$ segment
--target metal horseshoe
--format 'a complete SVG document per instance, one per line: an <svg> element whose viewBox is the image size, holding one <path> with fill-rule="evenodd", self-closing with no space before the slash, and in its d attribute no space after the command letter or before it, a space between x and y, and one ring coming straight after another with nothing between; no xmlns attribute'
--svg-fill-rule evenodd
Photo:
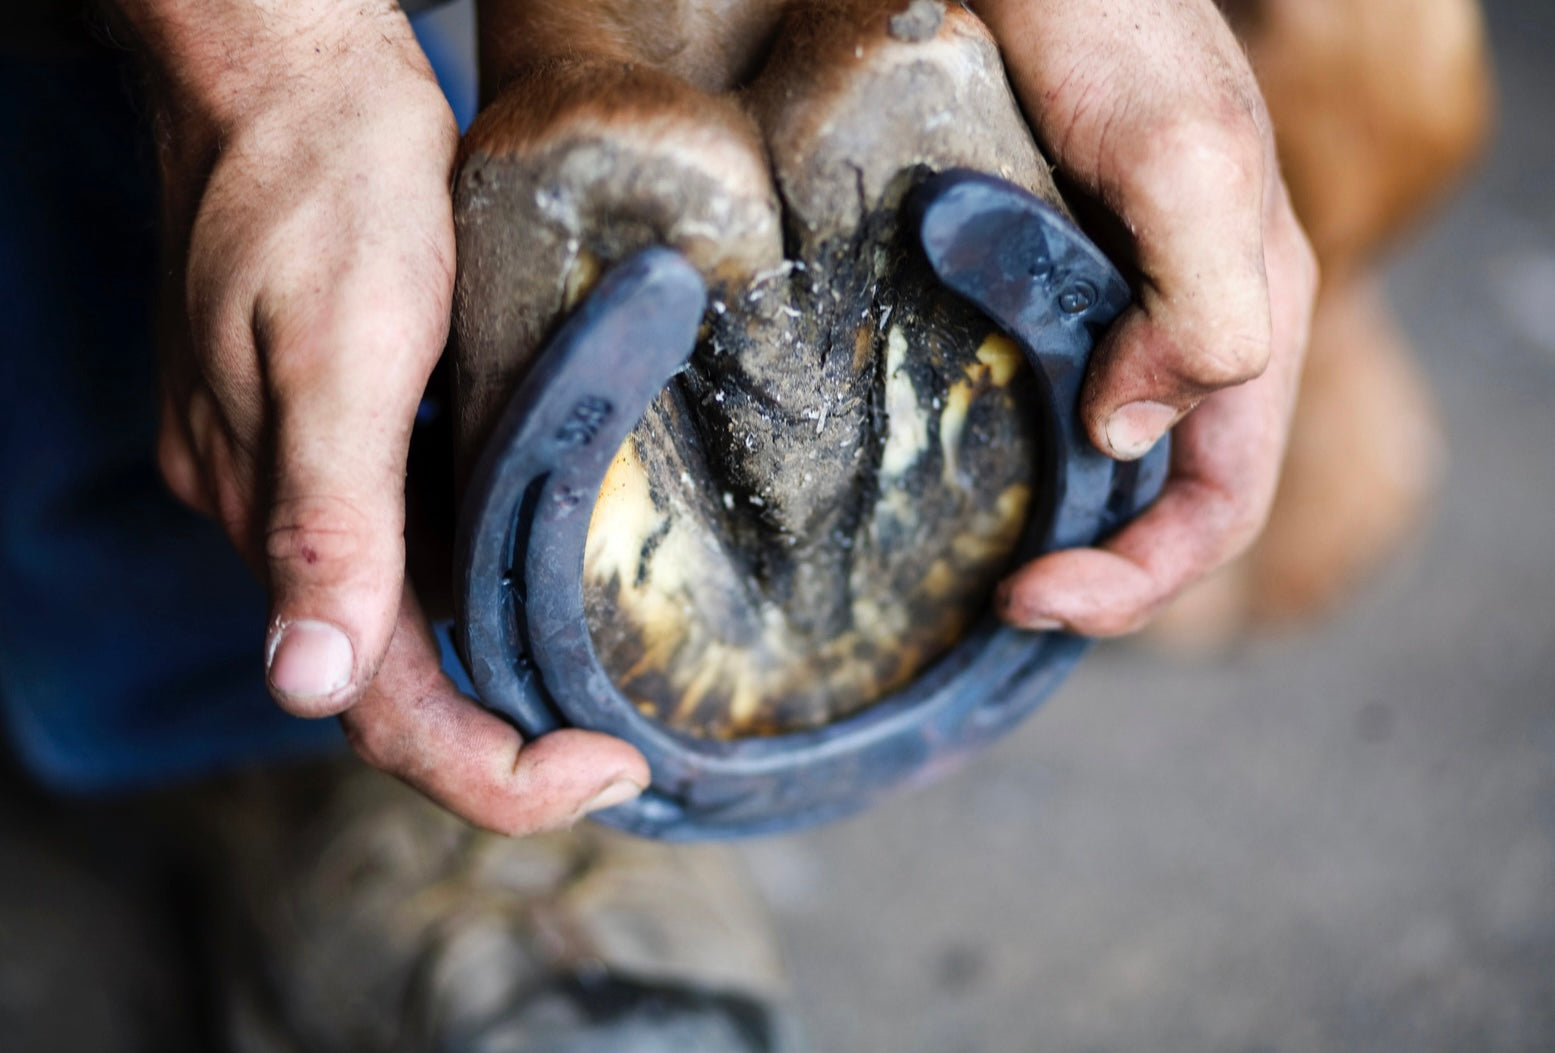
<svg viewBox="0 0 1555 1053"><path fill-rule="evenodd" d="M645 717L623 696L599 662L584 615L582 582L584 546L595 496L615 453L652 400L690 357L707 297L700 276L676 252L654 247L615 267L557 332L515 394L476 468L460 519L456 562L457 644L481 700L532 737L566 726L601 731L633 742L649 760L653 783L639 798L593 817L645 836L686 840L764 834L809 826L854 812L901 785L919 782L1007 732L1058 687L1090 644L1085 638L1057 632L1034 634L1009 628L987 615L960 643L905 688L850 717L815 730L720 742L679 733ZM1076 416L1079 392L1094 341L1129 303L1129 288L1109 261L1062 214L1021 189L983 174L955 171L932 177L913 192L908 211L936 276L1002 328L1031 361L1047 399L1040 415L1048 432L1049 463L1033 467L1047 500L1030 514L1019 558L1097 542L1131 519L1159 493L1166 474L1166 441L1139 462L1115 462L1093 449Z"/></svg>

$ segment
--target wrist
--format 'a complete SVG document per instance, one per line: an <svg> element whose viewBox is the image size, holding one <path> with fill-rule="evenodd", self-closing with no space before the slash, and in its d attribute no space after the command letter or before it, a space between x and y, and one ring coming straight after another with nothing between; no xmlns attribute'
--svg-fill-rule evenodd
<svg viewBox="0 0 1555 1053"><path fill-rule="evenodd" d="M196 158L207 157L266 114L286 114L294 123L343 114L342 101L369 98L387 83L402 83L407 76L434 84L434 78L403 13L392 0L281 0L114 0L148 68L150 99L166 164L179 168Z"/></svg>

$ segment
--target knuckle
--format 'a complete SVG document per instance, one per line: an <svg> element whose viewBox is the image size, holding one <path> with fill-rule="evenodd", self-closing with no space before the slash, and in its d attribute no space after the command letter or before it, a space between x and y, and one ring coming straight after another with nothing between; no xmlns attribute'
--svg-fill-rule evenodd
<svg viewBox="0 0 1555 1053"><path fill-rule="evenodd" d="M1221 389L1244 383L1261 375L1269 364L1271 352L1270 337L1266 333L1257 336L1244 335L1231 338L1206 348L1192 361L1191 374L1193 379L1207 389Z"/></svg>
<svg viewBox="0 0 1555 1053"><path fill-rule="evenodd" d="M1215 540L1214 549L1207 561L1206 571L1230 562L1247 552L1262 532L1267 522L1271 502L1255 495L1244 493L1227 496L1221 501L1213 534Z"/></svg>
<svg viewBox="0 0 1555 1053"><path fill-rule="evenodd" d="M311 497L280 502L273 508L265 539L266 556L271 563L306 568L309 577L315 578L348 572L352 568L376 557L373 522L351 502L343 498Z"/></svg>
<svg viewBox="0 0 1555 1053"><path fill-rule="evenodd" d="M301 433L326 434L343 443L389 442L394 445L408 442L416 409L446 339L446 329L429 329L410 318L395 324L383 320L375 309L351 307L348 317L324 326L287 316L287 312L265 317L258 324L266 371L266 394L279 427Z"/></svg>
<svg viewBox="0 0 1555 1053"><path fill-rule="evenodd" d="M1226 560L1238 557L1247 551L1262 533L1267 523L1269 515L1269 505L1266 501L1255 504L1244 504L1235 511L1230 518L1229 528L1227 533Z"/></svg>
<svg viewBox="0 0 1555 1053"><path fill-rule="evenodd" d="M1143 152L1134 167L1139 184L1139 191L1154 200L1163 211L1171 209L1186 187L1193 187L1222 201L1251 206L1262 200L1267 178L1269 153L1259 119L1250 107L1235 101L1195 112L1183 113L1163 122L1144 135L1138 148Z"/></svg>
<svg viewBox="0 0 1555 1053"><path fill-rule="evenodd" d="M348 713L341 719L341 725L347 740L354 752L368 765L378 770L392 773L397 770L404 752L404 744L400 735L380 722L361 718L356 713Z"/></svg>

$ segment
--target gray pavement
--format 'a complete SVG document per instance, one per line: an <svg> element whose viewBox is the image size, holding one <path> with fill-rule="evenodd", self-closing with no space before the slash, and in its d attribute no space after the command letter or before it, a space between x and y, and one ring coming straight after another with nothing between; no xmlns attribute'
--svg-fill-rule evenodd
<svg viewBox="0 0 1555 1053"><path fill-rule="evenodd" d="M1391 275L1394 298L1436 384L1452 451L1442 502L1422 543L1333 624L1208 665L1179 665L1135 649L1103 649L1032 721L975 765L940 784L831 829L745 847L774 903L810 1037L818 1050L975 1051L1555 1050L1555 113L1555 7L1542 0L1502 0L1489 5L1503 95L1501 132L1487 168L1437 225L1403 252Z"/></svg>

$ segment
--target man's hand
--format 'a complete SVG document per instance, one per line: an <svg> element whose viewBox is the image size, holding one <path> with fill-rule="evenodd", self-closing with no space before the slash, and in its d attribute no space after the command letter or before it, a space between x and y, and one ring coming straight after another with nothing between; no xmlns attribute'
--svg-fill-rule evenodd
<svg viewBox="0 0 1555 1053"><path fill-rule="evenodd" d="M170 280L160 464L175 494L215 518L270 587L271 619L265 654L270 690L284 709L305 718L340 714L351 741L368 762L404 778L470 821L513 834L555 826L631 796L648 783L646 765L634 748L606 736L567 731L525 748L513 728L460 695L440 672L437 648L404 573L404 470L416 407L446 338L455 267L449 183L457 126L404 17L395 6L314 0L272 4L217 0L126 0L120 5L151 60L161 147Z"/></svg>
<svg viewBox="0 0 1555 1053"><path fill-rule="evenodd" d="M1136 630L1184 587L1241 553L1259 532L1272 501L1289 426L1316 285L1316 264L1280 179L1268 117L1243 51L1211 0L980 0L975 7L999 39L1011 80L1039 139L1063 174L1123 223L1138 273L1137 304L1118 321L1095 355L1082 402L1082 418L1097 448L1119 459L1137 459L1174 424L1172 468L1165 492L1143 516L1097 548L1055 552L1018 570L1001 589L1002 615L1017 625L1110 636Z"/></svg>

